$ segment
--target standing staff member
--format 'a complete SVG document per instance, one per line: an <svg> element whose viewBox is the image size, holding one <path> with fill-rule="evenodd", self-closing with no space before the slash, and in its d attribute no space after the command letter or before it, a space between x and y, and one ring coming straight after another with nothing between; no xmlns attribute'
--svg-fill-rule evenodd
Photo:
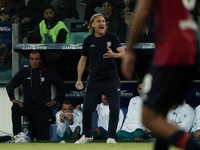
<svg viewBox="0 0 200 150"><path fill-rule="evenodd" d="M189 133L186 133L175 126L167 122L166 117L168 110L174 105L182 103L196 71L198 67L200 58L199 57L199 42L196 36L198 31L198 27L193 18L190 12L194 10L196 4L196 0L138 0L132 26L128 39L126 52L127 52L122 62L122 70L125 76L130 79L132 77L133 65L135 60L133 55L132 48L137 41L146 23L147 19L153 10L155 15L156 35L156 46L154 58L149 72L145 75L143 83L142 98L144 102L142 110L142 121L145 126L157 136L154 150L168 150L171 143L172 144L182 149L191 150L199 150L200 146L190 137Z"/></svg>
<svg viewBox="0 0 200 150"><path fill-rule="evenodd" d="M83 136L75 143L86 143L93 140L92 133L92 128L91 124L92 120L92 113L95 109L97 105L98 101L101 97L102 94L106 95L108 100L110 112L109 125L107 137L107 143L116 143L115 139L116 137L116 130L118 122L119 115L120 99L120 82L117 71L115 60L115 58L120 58L124 55L125 51L116 35L105 31L106 30L105 17L101 14L94 14L91 18L89 25L89 30L92 34L87 37L84 41L83 46L81 57L78 64L78 75L77 82L75 86L78 90L80 85L83 87L82 81L82 77L86 64L87 57L89 56L90 60L90 64L89 65L90 69L89 74L87 79L86 92L83 109Z"/></svg>
<svg viewBox="0 0 200 150"><path fill-rule="evenodd" d="M64 97L65 89L65 85L63 81L52 71L42 65L42 61L40 53L37 51L32 51L29 56L30 67L21 68L10 81L6 87L8 95L10 99L13 103L12 110L13 134L15 135L21 132L21 116L31 116L33 119L33 127L34 135L37 140L49 140L49 128L51 123L52 113L52 106L56 104L60 99ZM24 91L24 103L20 102L15 98L14 93L14 89L22 84ZM57 93L54 99L51 99L51 87L52 83L54 85Z"/></svg>

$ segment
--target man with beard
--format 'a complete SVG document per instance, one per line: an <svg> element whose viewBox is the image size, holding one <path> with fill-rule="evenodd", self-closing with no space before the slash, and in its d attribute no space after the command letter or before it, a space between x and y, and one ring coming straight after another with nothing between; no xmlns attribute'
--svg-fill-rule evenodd
<svg viewBox="0 0 200 150"><path fill-rule="evenodd" d="M44 7L44 11L43 14L44 20L42 20L39 24L38 28L33 32L31 37L28 39L23 39L23 41L27 41L22 43L26 43L63 43L69 43L70 32L68 30L66 26L63 22L58 20L54 9L51 5L47 5Z"/></svg>
<svg viewBox="0 0 200 150"><path fill-rule="evenodd" d="M44 14L44 20L41 21L39 25L39 29L40 33L42 40L41 38L41 43L69 43L69 40L70 34L67 28L63 22L58 20L57 19L55 12L52 6L51 5L47 5L44 10L43 16Z"/></svg>

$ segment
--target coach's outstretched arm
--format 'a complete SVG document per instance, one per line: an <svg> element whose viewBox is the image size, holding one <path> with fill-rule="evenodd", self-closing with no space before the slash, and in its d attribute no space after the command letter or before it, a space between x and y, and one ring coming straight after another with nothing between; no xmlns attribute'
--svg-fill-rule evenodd
<svg viewBox="0 0 200 150"><path fill-rule="evenodd" d="M77 81L75 85L76 89L78 90L82 90L83 88L84 87L82 81L83 72L84 72L86 65L87 57L82 55L80 59L78 64L77 69L78 76ZM81 86L82 88L78 87Z"/></svg>

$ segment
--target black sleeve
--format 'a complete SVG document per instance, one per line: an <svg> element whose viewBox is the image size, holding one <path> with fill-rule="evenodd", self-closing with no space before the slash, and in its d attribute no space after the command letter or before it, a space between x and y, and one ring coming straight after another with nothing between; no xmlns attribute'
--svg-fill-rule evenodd
<svg viewBox="0 0 200 150"><path fill-rule="evenodd" d="M22 84L24 76L23 74L23 70L21 69L9 82L6 87L7 93L10 99L10 100L15 99L14 90L14 89Z"/></svg>
<svg viewBox="0 0 200 150"><path fill-rule="evenodd" d="M88 37L85 39L84 40L82 48L81 55L86 56L88 56L88 44L89 38Z"/></svg>
<svg viewBox="0 0 200 150"><path fill-rule="evenodd" d="M111 49L115 52L119 52L117 50L118 47L122 47L122 45L120 41L120 40L117 35L112 33L111 36L112 34L112 39L111 37L112 41L112 46L115 46Z"/></svg>
<svg viewBox="0 0 200 150"><path fill-rule="evenodd" d="M67 31L65 29L61 29L58 34L57 38L57 42L55 43L65 43L67 35Z"/></svg>

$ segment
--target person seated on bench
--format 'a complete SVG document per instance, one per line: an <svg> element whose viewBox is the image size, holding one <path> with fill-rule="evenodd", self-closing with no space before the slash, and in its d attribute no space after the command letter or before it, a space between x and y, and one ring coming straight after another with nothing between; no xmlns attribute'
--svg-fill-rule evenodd
<svg viewBox="0 0 200 150"><path fill-rule="evenodd" d="M56 131L58 136L58 140L65 140L69 139L76 140L80 138L80 134L82 133L82 112L80 110L74 109L74 108L70 100L65 100L62 105L62 106L61 110L56 113L56 121L57 129Z"/></svg>
<svg viewBox="0 0 200 150"><path fill-rule="evenodd" d="M195 116L192 129L191 130L192 135L193 133L194 138L197 138L195 139L200 140L200 105L198 105L195 110Z"/></svg>
<svg viewBox="0 0 200 150"><path fill-rule="evenodd" d="M52 110L54 105L61 100L65 93L65 84L63 80L54 72L51 69L47 68L43 65L41 55L39 51L31 51L29 55L29 61L30 65L19 70L9 82L6 87L7 92L10 99L13 104L12 107L12 116L13 130L13 134L16 135L22 131L21 116L28 116L32 118L33 124L33 129L34 135L37 140L49 140L49 133L50 125L52 122ZM24 90L23 94L24 98L23 102L18 101L15 97L14 91L17 86L18 88L21 84ZM51 98L52 93L51 92L51 86L54 85L56 90L55 98Z"/></svg>
<svg viewBox="0 0 200 150"><path fill-rule="evenodd" d="M96 109L98 116L98 128L94 129L92 133L92 134L95 140L96 139L107 139L107 135L109 122L109 113L110 115L109 105L107 99L107 97L106 96L102 94L101 99L102 97L102 103L98 104L96 108ZM124 115L122 110L120 109L118 125L116 131L117 133L120 130L124 119ZM81 105L77 105L76 109L79 109L83 107L82 103Z"/></svg>
<svg viewBox="0 0 200 150"><path fill-rule="evenodd" d="M142 88L143 84L142 82L138 82L138 85L137 90L139 94L139 96L136 96L131 99L129 103L128 110L126 117L121 130L117 133L117 138L120 140L135 140L148 139L150 138L150 134L149 136L147 129L143 126L142 121L141 115L141 111L143 103L142 99L141 98Z"/></svg>
<svg viewBox="0 0 200 150"><path fill-rule="evenodd" d="M178 104L173 106L173 108L171 108L167 115L167 121L172 124L179 128L180 129L185 131L186 132L190 132L190 130L191 130L195 115L194 110L190 105L185 102L182 102L184 103L178 105Z"/></svg>

